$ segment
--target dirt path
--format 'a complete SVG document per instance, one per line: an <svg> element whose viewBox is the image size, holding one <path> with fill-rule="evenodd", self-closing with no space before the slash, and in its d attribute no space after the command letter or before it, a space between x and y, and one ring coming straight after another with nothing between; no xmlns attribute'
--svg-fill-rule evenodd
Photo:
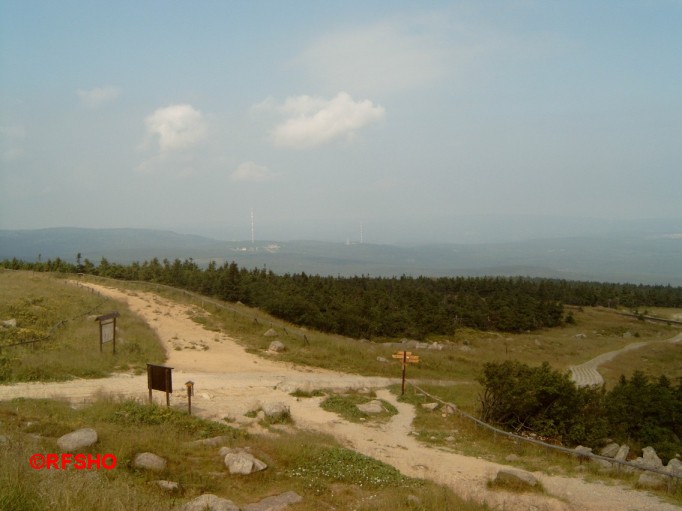
<svg viewBox="0 0 682 511"><path fill-rule="evenodd" d="M549 495L514 494L488 490L486 484L502 465L421 445L411 433L414 410L411 405L399 403L394 395L383 389L393 381L385 378L370 378L296 366L264 359L248 353L228 335L209 331L190 319L192 308L148 293L130 293L100 286L88 285L99 293L128 303L131 310L144 318L155 330L166 348L168 358L166 365L174 367L174 387L183 390L182 383L188 380L195 381L195 397L192 401L193 413L209 419L230 418L246 427L257 427L254 421L243 414L266 402L283 402L289 404L296 426L332 434L345 446L394 466L406 475L429 479L448 486L465 498L487 503L491 508L509 511L545 510L550 511L599 510L678 511L678 507L664 503L654 496L627 488L587 482L577 478L555 477L536 472ZM400 412L387 423L380 425L350 423L320 408L321 398L296 399L289 394L297 388L307 390L318 388L376 388L378 397L392 403ZM71 381L51 384L31 383L0 387L0 399L19 397L58 397L84 403L102 392L147 399L146 376L119 375L104 379ZM186 406L186 394L177 390L170 401L173 406ZM173 349L179 344L186 347L206 345L209 349ZM162 402L166 398L156 392L155 401Z"/></svg>
<svg viewBox="0 0 682 511"><path fill-rule="evenodd" d="M604 382L603 377L598 371L598 367L603 364L614 359L617 356L628 351L634 350L655 342L677 343L682 342L682 332L673 338L661 341L636 342L627 345L619 350L604 353L582 364L575 366L571 366L570 369L573 381L579 386L601 386Z"/></svg>

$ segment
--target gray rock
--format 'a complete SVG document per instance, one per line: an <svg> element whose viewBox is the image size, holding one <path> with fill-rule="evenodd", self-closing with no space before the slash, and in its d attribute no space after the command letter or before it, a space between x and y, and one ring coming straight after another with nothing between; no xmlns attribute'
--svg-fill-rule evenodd
<svg viewBox="0 0 682 511"><path fill-rule="evenodd" d="M236 474L247 475L266 469L267 465L262 461L254 457L251 453L244 449L227 449L223 448L220 452L224 455L224 463L231 474Z"/></svg>
<svg viewBox="0 0 682 511"><path fill-rule="evenodd" d="M522 470L506 468L499 470L494 481L498 483L503 483L519 484L530 487L535 487L538 483L537 478L532 474Z"/></svg>
<svg viewBox="0 0 682 511"><path fill-rule="evenodd" d="M619 444L615 443L610 443L604 447L600 450L600 455L607 457L614 458L618 453L620 448Z"/></svg>
<svg viewBox="0 0 682 511"><path fill-rule="evenodd" d="M268 329L263 335L266 337L275 337L278 335L277 331L272 328Z"/></svg>
<svg viewBox="0 0 682 511"><path fill-rule="evenodd" d="M17 321L15 318L11 318L13 319L5 320L2 322L2 326L6 328L16 328L17 326Z"/></svg>
<svg viewBox="0 0 682 511"><path fill-rule="evenodd" d="M606 460L600 459L593 459L593 462L599 466L601 470L610 470L613 468L613 464L610 462Z"/></svg>
<svg viewBox="0 0 682 511"><path fill-rule="evenodd" d="M434 411L438 408L439 404L440 403L434 402L430 403L423 403L421 404L422 408L423 408L430 411Z"/></svg>
<svg viewBox="0 0 682 511"><path fill-rule="evenodd" d="M649 466L656 468L662 468L663 466L662 462L660 458L656 453L654 448L649 446L642 449L643 457L645 463Z"/></svg>
<svg viewBox="0 0 682 511"><path fill-rule="evenodd" d="M163 480L156 480L149 483L157 486L161 489L170 493L178 492L180 489L179 483L171 481Z"/></svg>
<svg viewBox="0 0 682 511"><path fill-rule="evenodd" d="M447 404L443 406L442 411L444 415L451 415L455 414L457 409L456 405L448 404Z"/></svg>
<svg viewBox="0 0 682 511"><path fill-rule="evenodd" d="M195 446L203 446L216 447L221 444L227 443L230 439L226 436L218 436L214 437L205 439L201 439L189 442L188 445Z"/></svg>
<svg viewBox="0 0 682 511"><path fill-rule="evenodd" d="M9 443L9 441L8 437L4 435L0 435L0 444L5 444Z"/></svg>
<svg viewBox="0 0 682 511"><path fill-rule="evenodd" d="M57 443L60 450L70 452L76 451L90 446L96 443L98 439L97 433L94 429L88 428L83 428L65 435L64 435L57 440Z"/></svg>
<svg viewBox="0 0 682 511"><path fill-rule="evenodd" d="M275 421L282 420L290 417L290 411L289 406L283 403L279 402L273 403L267 403L262 405L262 410L265 416L268 420Z"/></svg>
<svg viewBox="0 0 682 511"><path fill-rule="evenodd" d="M133 466L137 468L141 468L147 470L158 472L162 471L166 469L167 463L165 459L155 454L148 452L144 452L136 455L133 461Z"/></svg>
<svg viewBox="0 0 682 511"><path fill-rule="evenodd" d="M444 349L444 345L435 342L429 345L428 344L428 349L431 350L441 351Z"/></svg>
<svg viewBox="0 0 682 511"><path fill-rule="evenodd" d="M621 445L617 453L614 457L614 459L621 461L625 461L629 453L630 449L628 445L624 444L622 445Z"/></svg>
<svg viewBox="0 0 682 511"><path fill-rule="evenodd" d="M280 341L275 341L271 342L268 349L272 352L279 353L280 353L286 350L286 348L284 344Z"/></svg>
<svg viewBox="0 0 682 511"><path fill-rule="evenodd" d="M376 414L384 412L383 404L378 400L369 401L371 402L355 405L361 412L368 414Z"/></svg>
<svg viewBox="0 0 682 511"><path fill-rule="evenodd" d="M288 505L297 503L303 500L302 497L292 490L279 495L266 498L257 503L249 504L243 507L243 511L283 511Z"/></svg>
<svg viewBox="0 0 682 511"><path fill-rule="evenodd" d="M639 477L638 481L638 485L645 488L656 489L665 487L667 484L666 477L661 475L649 472L643 472Z"/></svg>
<svg viewBox="0 0 682 511"><path fill-rule="evenodd" d="M581 455L587 455L592 454L592 448L584 446L579 445L573 449L575 452Z"/></svg>
<svg viewBox="0 0 682 511"><path fill-rule="evenodd" d="M666 471L671 474L675 475L682 476L682 461L673 457L669 461L666 467Z"/></svg>
<svg viewBox="0 0 682 511"><path fill-rule="evenodd" d="M390 361L384 357L379 356L375 359L380 363L387 363Z"/></svg>
<svg viewBox="0 0 682 511"><path fill-rule="evenodd" d="M189 502L182 507L182 511L240 511L239 507L235 505L232 501L218 497L212 494L204 494Z"/></svg>

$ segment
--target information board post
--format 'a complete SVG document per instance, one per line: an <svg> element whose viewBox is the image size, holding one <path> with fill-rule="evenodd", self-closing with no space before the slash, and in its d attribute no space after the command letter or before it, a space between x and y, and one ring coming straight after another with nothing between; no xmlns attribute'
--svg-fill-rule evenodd
<svg viewBox="0 0 682 511"><path fill-rule="evenodd" d="M96 317L95 320L99 322L99 340L100 352L103 352L103 343L112 342L113 346L113 354L116 354L116 319L119 315L118 311Z"/></svg>
<svg viewBox="0 0 682 511"><path fill-rule="evenodd" d="M158 390L166 393L166 398L167 406L170 407L170 393L172 393L172 367L155 365L147 363L147 370L148 380L149 400L152 404L152 390Z"/></svg>

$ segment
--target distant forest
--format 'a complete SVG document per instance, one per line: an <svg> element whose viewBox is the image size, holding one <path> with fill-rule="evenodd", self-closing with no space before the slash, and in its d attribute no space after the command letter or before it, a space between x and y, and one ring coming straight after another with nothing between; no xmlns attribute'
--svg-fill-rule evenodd
<svg viewBox="0 0 682 511"><path fill-rule="evenodd" d="M0 261L0 267L11 269L69 273L83 273L125 280L134 280L165 284L225 300L257 307L277 317L296 324L356 338L405 337L421 339L431 334L451 335L460 327L511 332L518 332L558 326L572 321L571 313L565 314L564 305L587 306L627 307L633 309L644 307L682 307L682 287L603 283L509 277L474 277L435 278L406 276L389 278L312 276L304 273L278 275L264 268L245 269L233 262L218 266L214 261L203 270L192 260L154 260L126 265L111 263L104 257L97 266L87 259L82 261L79 253L76 265L60 259L29 263L14 259Z"/></svg>

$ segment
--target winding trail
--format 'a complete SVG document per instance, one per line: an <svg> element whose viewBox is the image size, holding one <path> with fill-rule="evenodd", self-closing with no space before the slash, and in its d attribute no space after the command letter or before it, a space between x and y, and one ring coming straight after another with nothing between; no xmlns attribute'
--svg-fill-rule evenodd
<svg viewBox="0 0 682 511"><path fill-rule="evenodd" d="M620 349L602 354L582 364L575 366L571 366L570 369L573 381L579 386L601 386L605 382L602 376L598 371L598 367L603 364L612 360L619 355L628 351L635 350L652 343L678 343L682 342L682 332L672 338L660 341L637 342L629 344Z"/></svg>
<svg viewBox="0 0 682 511"><path fill-rule="evenodd" d="M166 349L168 366L174 367L175 392L171 398L172 406L187 407L183 383L188 380L195 381L195 396L192 401L192 413L208 419L231 418L245 428L258 432L256 420L245 417L245 413L267 402L283 402L289 405L297 427L332 434L345 446L394 466L405 475L432 480L450 487L461 496L506 511L612 511L679 511L679 507L665 503L653 495L621 486L589 482L576 478L552 476L539 472L535 473L547 491L547 495L523 494L487 490L486 484L503 465L422 445L411 433L415 410L411 405L398 402L395 396L384 389L394 380L344 374L326 370L306 368L259 357L249 353L228 335L207 330L190 318L196 310L149 293L133 292L87 284L92 289L106 296L123 301L153 327ZM93 380L78 380L60 383L30 383L0 386L0 401L17 397L42 398L64 398L76 403L88 402L102 393L148 399L146 375L117 374L108 378ZM348 422L320 408L321 398L297 399L289 394L296 389L311 390L316 388L375 388L378 397L392 403L400 412L384 424L358 424ZM165 397L157 393L156 402L165 401Z"/></svg>

